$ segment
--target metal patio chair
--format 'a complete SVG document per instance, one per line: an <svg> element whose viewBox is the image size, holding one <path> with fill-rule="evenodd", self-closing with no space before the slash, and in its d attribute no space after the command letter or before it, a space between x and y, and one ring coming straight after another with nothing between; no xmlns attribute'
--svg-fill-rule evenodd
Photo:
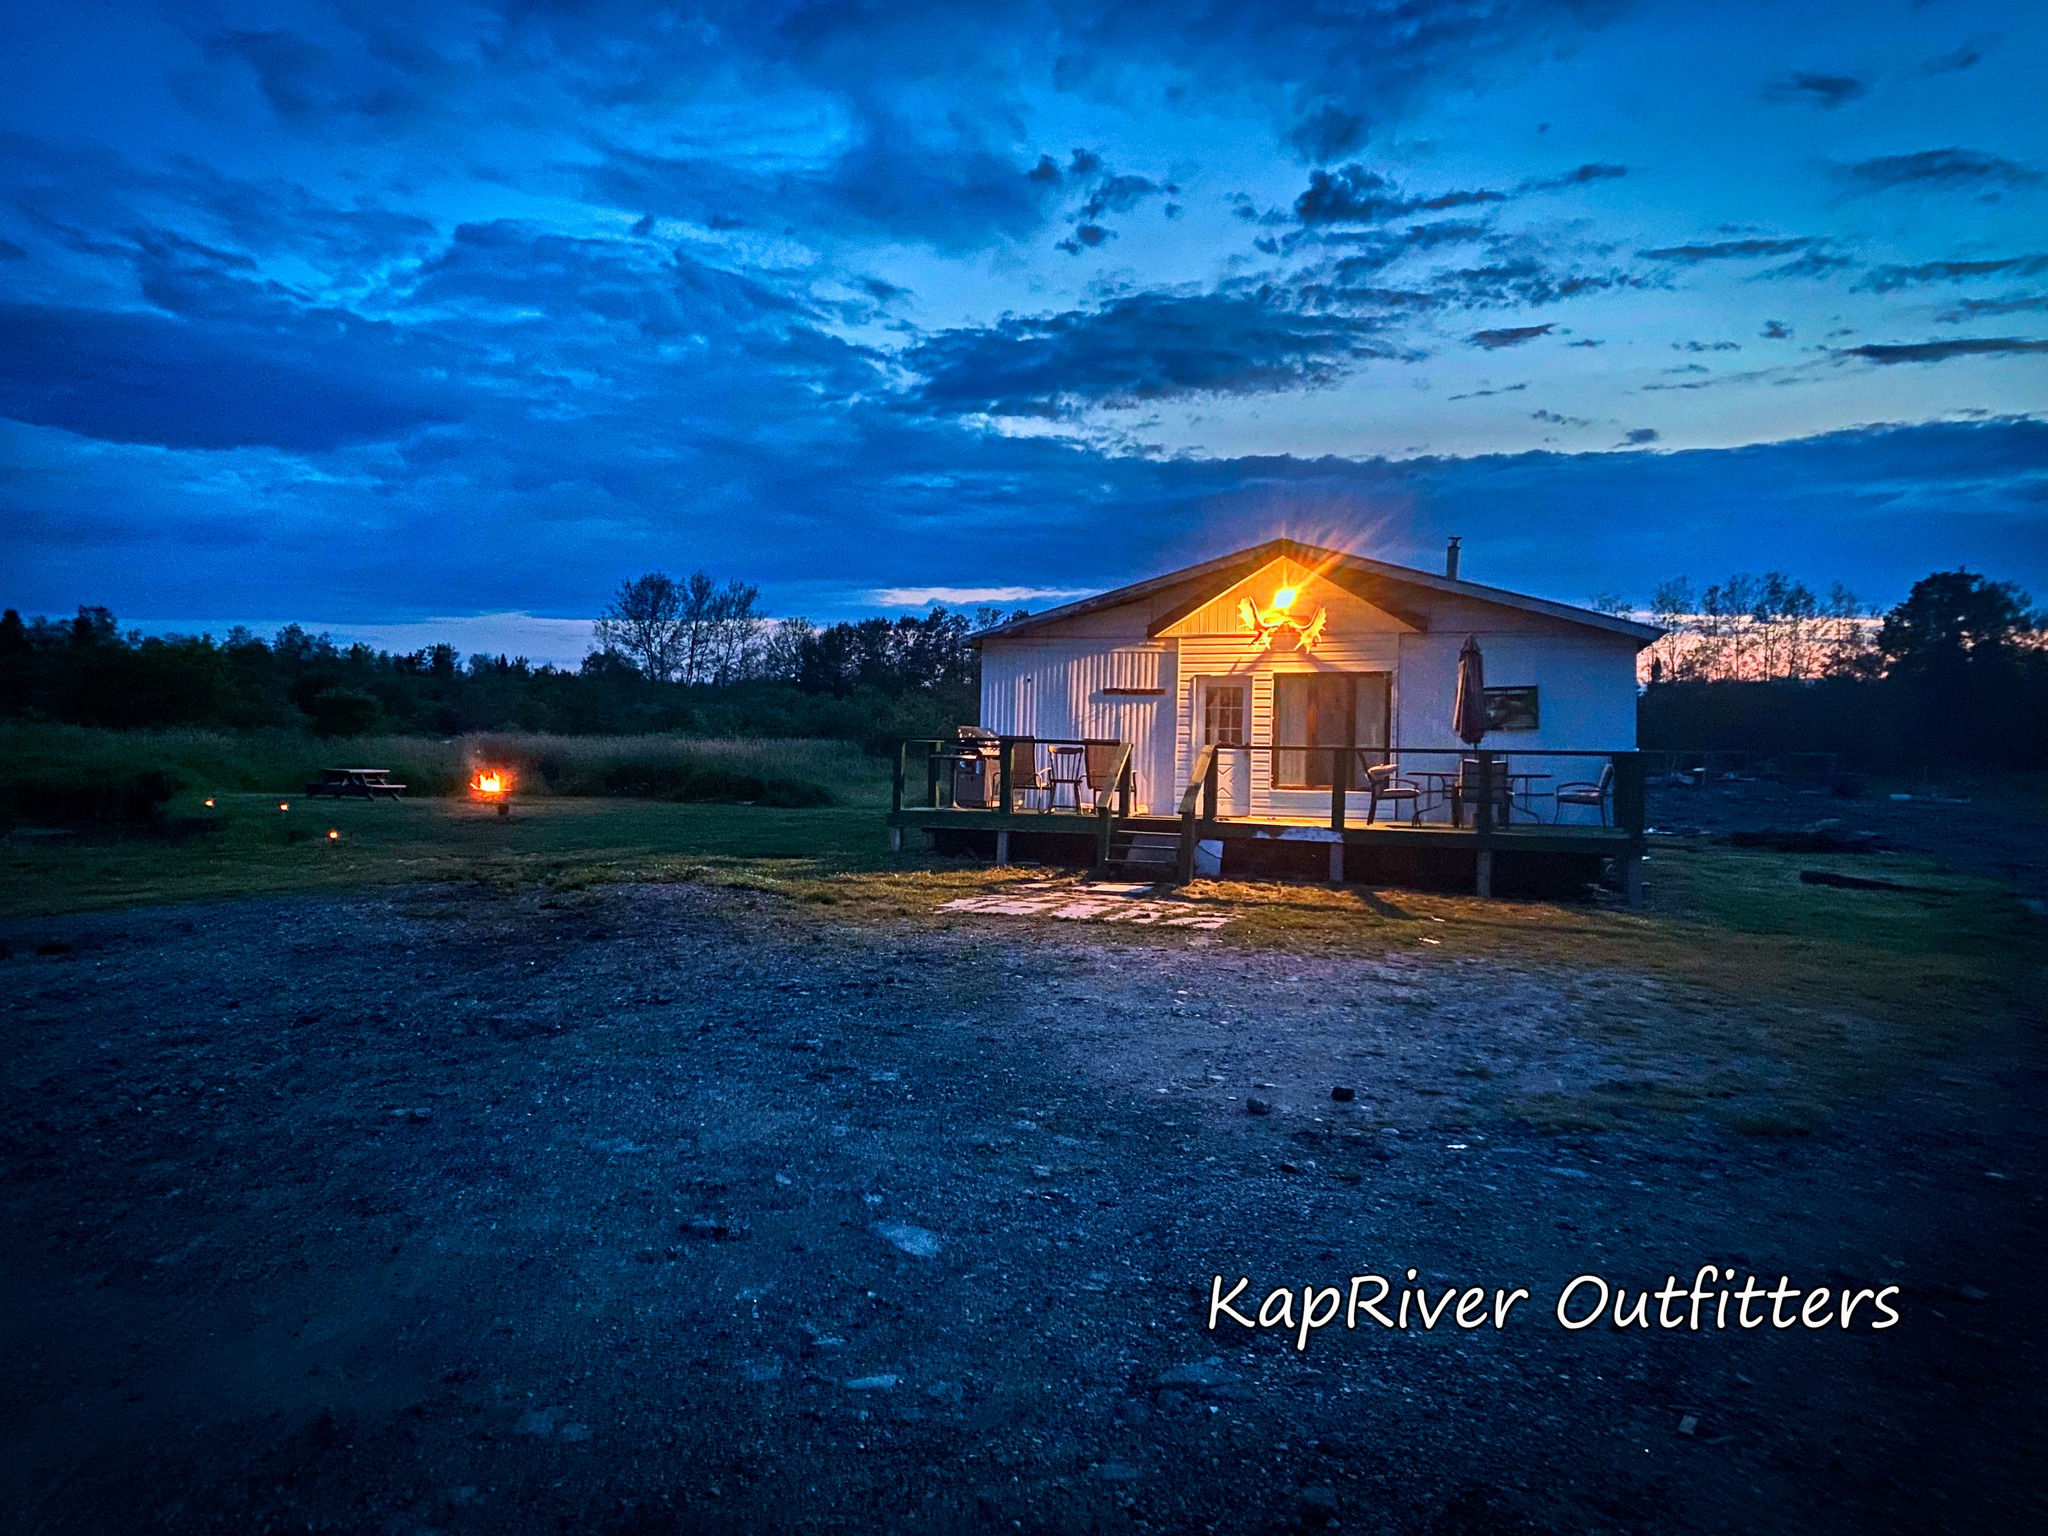
<svg viewBox="0 0 2048 1536"><path fill-rule="evenodd" d="M1564 807L1568 805L1590 806L1598 811L1602 826L1609 823L1609 806L1615 774L1615 765L1611 760L1603 767L1598 781L1573 781L1560 784L1554 792L1555 805L1554 822L1560 819Z"/></svg>
<svg viewBox="0 0 2048 1536"><path fill-rule="evenodd" d="M1404 801L1409 805L1411 824L1419 823L1423 790L1418 782L1400 777L1395 763L1382 763L1365 767L1366 788L1369 798L1367 823L1371 824L1376 818L1378 808L1383 801L1398 805Z"/></svg>
<svg viewBox="0 0 2048 1536"><path fill-rule="evenodd" d="M1083 811L1082 799L1088 780L1085 747L1078 744L1060 744L1048 747L1049 768L1046 778L1047 803L1044 809L1048 812L1055 811L1062 787L1070 792L1075 812Z"/></svg>

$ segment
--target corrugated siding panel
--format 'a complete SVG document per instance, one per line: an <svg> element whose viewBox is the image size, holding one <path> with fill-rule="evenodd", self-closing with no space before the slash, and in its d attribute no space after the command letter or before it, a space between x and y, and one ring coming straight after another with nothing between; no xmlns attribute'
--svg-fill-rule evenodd
<svg viewBox="0 0 2048 1536"><path fill-rule="evenodd" d="M1104 686L1118 690L1152 690L1160 686L1162 652L1157 649L1123 649L1111 653L1108 659L1108 680Z"/></svg>
<svg viewBox="0 0 2048 1536"><path fill-rule="evenodd" d="M990 643L983 647L981 725L1002 735L1034 734L1041 738L1111 739L1132 742L1138 804L1148 809L1156 804L1160 786L1172 782L1173 765L1165 713L1171 706L1171 652L1166 644L1142 648L1086 639L1048 642ZM1170 691L1155 697L1108 692L1120 688L1164 688Z"/></svg>

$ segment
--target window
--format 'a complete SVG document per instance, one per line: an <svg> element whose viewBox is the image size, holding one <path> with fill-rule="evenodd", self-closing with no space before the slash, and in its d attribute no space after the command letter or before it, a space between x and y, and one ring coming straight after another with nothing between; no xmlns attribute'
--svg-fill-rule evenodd
<svg viewBox="0 0 2048 1536"><path fill-rule="evenodd" d="M1276 788L1330 788L1341 752L1304 750L1310 748L1364 748L1367 761L1381 761L1389 744L1391 677L1388 673L1282 673L1274 677L1274 779ZM1359 763L1351 762L1348 776L1353 783L1363 778Z"/></svg>
<svg viewBox="0 0 2048 1536"><path fill-rule="evenodd" d="M1204 689L1203 745L1244 745L1247 739L1247 688L1243 683L1227 684L1209 683Z"/></svg>
<svg viewBox="0 0 2048 1536"><path fill-rule="evenodd" d="M1538 687L1533 686L1486 688L1484 692L1489 729L1503 731L1534 731L1539 729Z"/></svg>

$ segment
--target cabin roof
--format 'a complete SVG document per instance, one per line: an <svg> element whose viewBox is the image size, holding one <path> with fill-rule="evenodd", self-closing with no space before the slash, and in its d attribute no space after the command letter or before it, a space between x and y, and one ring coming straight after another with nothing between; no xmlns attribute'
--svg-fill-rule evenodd
<svg viewBox="0 0 2048 1536"><path fill-rule="evenodd" d="M1287 557L1340 581L1347 575L1399 596L1400 589L1438 593L1512 609L1633 639L1640 645L1656 640L1662 632L1657 627L1587 609L1283 538L1278 538L1205 562L1098 594L979 632L975 642L1022 637L1056 627L1066 621L1145 600L1181 587L1190 606L1208 601L1273 560Z"/></svg>

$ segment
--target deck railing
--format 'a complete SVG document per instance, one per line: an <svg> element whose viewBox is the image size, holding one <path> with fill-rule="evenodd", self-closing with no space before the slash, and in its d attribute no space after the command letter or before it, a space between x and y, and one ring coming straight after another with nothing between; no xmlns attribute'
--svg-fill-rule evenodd
<svg viewBox="0 0 2048 1536"><path fill-rule="evenodd" d="M1006 736L971 739L913 738L900 742L892 776L892 811L903 811L916 758L924 758L925 776L922 806L933 809L954 805L952 765L985 763L992 752L997 775L996 804L961 808L996 810L1006 816L1018 813L1018 793L1047 795L1046 811L1052 811L1053 786L1039 784L1041 749L1078 749L1082 755L1083 778L1078 782L1074 812L1092 816L1106 829L1113 817L1131 815L1135 791L1131 743L1103 738L1053 738L1026 736ZM1029 752L1031 784L1019 786L1020 756ZM1085 788L1092 800L1085 808L1080 802L1079 788Z"/></svg>
<svg viewBox="0 0 2048 1536"><path fill-rule="evenodd" d="M1350 820L1349 796L1369 792L1368 769L1390 764L1414 774L1414 758L1446 762L1430 809L1449 804L1460 826L1469 803L1473 830L1484 840L1512 821L1516 803L1553 794L1554 790L1514 792L1515 762L1567 760L1586 764L1585 782L1596 783L1609 762L1615 768L1600 811L1616 830L1640 841L1646 825L1644 754L1636 751L1447 747L1386 749L1332 746L1232 744L1200 747L1178 806L1185 862L1190 859L1196 828L1221 821L1221 778L1225 753L1267 758L1269 784L1275 760L1283 753L1304 777L1328 778L1328 828L1341 835ZM967 741L916 737L900 744L892 777L892 811L902 812L916 793L916 808L941 809L954 806L952 764L996 759L995 803L960 808L1018 814L1020 793L1048 796L1043 810L1051 811L1051 791L1040 779L1041 754L1052 748L1081 749L1085 787L1093 802L1084 806L1077 791L1074 812L1093 817L1105 857L1114 819L1131 816L1135 785L1131 743L1105 739L1006 736ZM1025 751L1030 752L1028 786L1017 780ZM925 780L920 793L911 789L920 757ZM1299 788L1278 787L1281 794L1315 793L1324 785Z"/></svg>
<svg viewBox="0 0 2048 1536"><path fill-rule="evenodd" d="M1450 805L1457 820L1468 796L1472 806L1474 831L1485 837L1497 829L1496 811L1504 807L1512 821L1516 760L1581 760L1615 768L1601 817L1611 805L1614 827L1640 839L1646 818L1644 759L1640 752L1543 749L1504 751L1481 748L1369 748L1330 746L1228 744L1204 747L1196 759L1180 808L1185 833L1194 826L1198 799L1201 822L1218 821L1223 753L1242 754L1248 760L1264 755L1269 761L1268 780L1280 754L1288 754L1301 766L1304 779L1310 767L1328 766L1328 784L1330 829L1341 834L1347 825L1350 794L1370 792L1368 770L1392 764L1399 779L1404 758L1450 759L1452 771L1435 775L1444 781L1436 794L1437 803ZM1296 787L1274 786L1281 793L1310 793L1322 785ZM1538 798L1555 791L1524 791L1520 799ZM1596 767L1587 782L1597 784L1601 773Z"/></svg>

